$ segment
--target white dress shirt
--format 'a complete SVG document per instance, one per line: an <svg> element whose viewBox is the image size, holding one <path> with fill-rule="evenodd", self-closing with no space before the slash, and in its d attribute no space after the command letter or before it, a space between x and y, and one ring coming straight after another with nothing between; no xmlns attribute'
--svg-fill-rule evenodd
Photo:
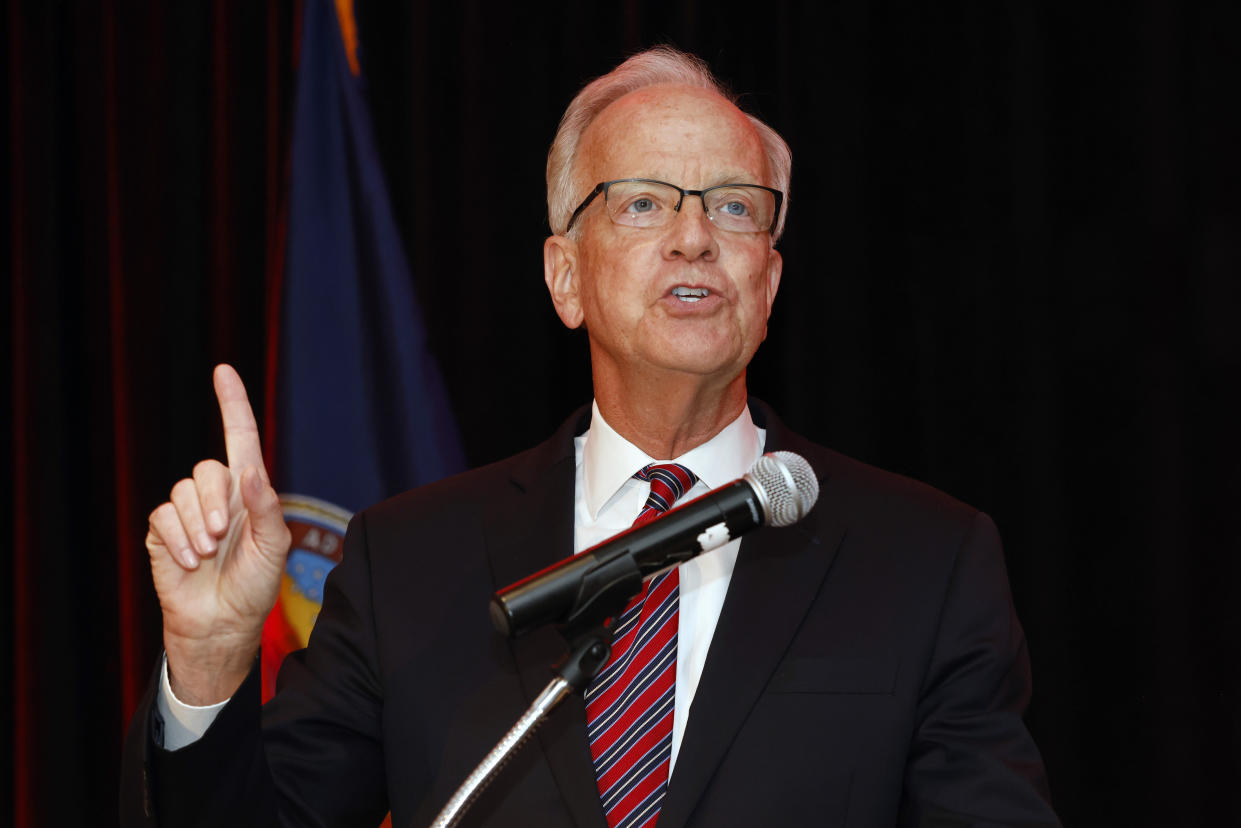
<svg viewBox="0 0 1241 828"><path fill-rule="evenodd" d="M742 477L762 454L766 432L753 424L748 408L712 439L676 458L651 458L612 429L594 405L590 430L575 439L576 468L575 552L580 552L629 528L645 504L651 485L632 476L649 463L675 462L688 467L699 479L677 504L684 503ZM740 541L736 539L719 548L694 558L679 567L680 587L676 677L670 771L675 765L688 716L737 557Z"/></svg>
<svg viewBox="0 0 1241 828"><path fill-rule="evenodd" d="M603 418L595 404L592 409L592 426L575 440L575 554L630 528L646 501L650 483L633 478L634 473L650 463L676 462L688 467L699 479L678 503L684 503L743 476L762 454L766 432L754 425L747 408L714 438L676 458L651 458L612 429ZM679 566L680 590L678 642L671 766L675 765L687 719L736 560L740 540L736 540ZM184 704L171 691L165 656L161 672L161 691L157 696L157 708L164 720L164 747L172 751L199 740L226 702L201 707Z"/></svg>

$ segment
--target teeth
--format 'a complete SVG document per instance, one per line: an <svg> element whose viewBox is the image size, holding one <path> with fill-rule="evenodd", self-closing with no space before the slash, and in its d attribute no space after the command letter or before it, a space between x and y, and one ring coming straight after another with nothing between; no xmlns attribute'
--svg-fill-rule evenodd
<svg viewBox="0 0 1241 828"><path fill-rule="evenodd" d="M709 290L705 288L693 288L678 286L672 290L673 295L682 301L691 302L696 302L709 295Z"/></svg>

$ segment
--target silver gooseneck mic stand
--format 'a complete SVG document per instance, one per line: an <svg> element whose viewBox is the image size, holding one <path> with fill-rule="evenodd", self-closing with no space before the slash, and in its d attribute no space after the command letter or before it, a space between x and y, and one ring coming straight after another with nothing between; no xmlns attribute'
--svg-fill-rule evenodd
<svg viewBox="0 0 1241 828"><path fill-rule="evenodd" d="M518 748L526 742L535 729L570 692L581 692L606 663L610 655L611 633L605 626L598 626L573 642L566 657L553 668L554 677L515 724L460 786L432 823L432 828L452 828L457 825L464 814Z"/></svg>
<svg viewBox="0 0 1241 828"><path fill-rule="evenodd" d="M642 588L643 574L631 555L622 555L592 567L581 588L576 591L573 609L556 628L569 645L567 655L552 668L554 677L515 724L457 790L432 824L432 828L451 828L457 825L464 814L518 748L527 740L534 730L570 692L582 692L607 662L611 652L612 637L608 624ZM491 604L491 615L496 630L513 638L525 630L514 625L497 593Z"/></svg>

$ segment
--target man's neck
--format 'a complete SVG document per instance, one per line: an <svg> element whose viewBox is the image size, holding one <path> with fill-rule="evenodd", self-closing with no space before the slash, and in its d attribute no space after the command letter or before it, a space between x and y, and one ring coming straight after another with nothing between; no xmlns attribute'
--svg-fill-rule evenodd
<svg viewBox="0 0 1241 828"><path fill-rule="evenodd" d="M682 377L652 377L602 380L596 371L595 378L595 399L603 418L619 434L655 460L671 460L707 442L737 418L746 404L745 372L722 386L705 381L691 382Z"/></svg>

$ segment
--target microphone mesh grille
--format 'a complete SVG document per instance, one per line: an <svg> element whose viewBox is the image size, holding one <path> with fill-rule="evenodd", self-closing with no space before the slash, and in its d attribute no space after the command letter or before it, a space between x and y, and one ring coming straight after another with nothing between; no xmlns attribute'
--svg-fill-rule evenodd
<svg viewBox="0 0 1241 828"><path fill-rule="evenodd" d="M816 503L819 492L819 482L809 463L799 455L791 452L781 451L762 455L745 476L764 493L768 512L768 525L779 527L789 526L804 517Z"/></svg>

